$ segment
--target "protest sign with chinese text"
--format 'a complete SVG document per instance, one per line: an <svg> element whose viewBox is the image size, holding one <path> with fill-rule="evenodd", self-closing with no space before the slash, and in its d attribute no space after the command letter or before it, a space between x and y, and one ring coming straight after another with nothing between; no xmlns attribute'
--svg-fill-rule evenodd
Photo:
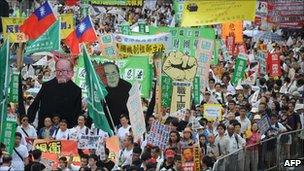
<svg viewBox="0 0 304 171"><path fill-rule="evenodd" d="M119 6L142 6L143 4L143 0L84 0L84 2L90 2L91 4L100 5L107 5L114 6L112 5Z"/></svg>
<svg viewBox="0 0 304 171"><path fill-rule="evenodd" d="M1 123L3 133L0 134L2 134L1 138L1 142L6 146L7 152L10 152L8 153L12 154L15 142L15 138L16 128L17 125L16 120L11 120L7 119L6 121Z"/></svg>
<svg viewBox="0 0 304 171"><path fill-rule="evenodd" d="M200 154L201 154L200 150L198 146L193 146L191 147L187 147L182 149L182 166L183 170L192 171L200 171L201 165L201 159Z"/></svg>
<svg viewBox="0 0 304 171"><path fill-rule="evenodd" d="M185 27L196 26L209 25L230 22L235 21L246 20L253 21L255 16L256 4L256 0L248 1L244 2L235 0L225 1L199 1L191 0L185 2L182 17L181 27Z"/></svg>
<svg viewBox="0 0 304 171"><path fill-rule="evenodd" d="M217 120L221 121L222 119L222 106L219 104L204 104L204 118L208 119L209 120L213 120L213 121L217 119Z"/></svg>
<svg viewBox="0 0 304 171"><path fill-rule="evenodd" d="M78 139L78 149L97 149L97 146L100 140L100 136L98 135L81 135L80 139Z"/></svg>
<svg viewBox="0 0 304 171"><path fill-rule="evenodd" d="M262 135L266 133L269 129L271 126L269 122L269 120L267 116L268 115L264 115L257 123L259 130L261 134Z"/></svg>
<svg viewBox="0 0 304 171"><path fill-rule="evenodd" d="M127 102L127 107L129 111L130 115L129 114L130 119L131 127L132 125L132 130L134 138L135 141L141 138L141 137L146 131L146 127L145 120L143 112L141 99L140 94L139 86L138 82L135 82L129 92L129 98Z"/></svg>
<svg viewBox="0 0 304 171"><path fill-rule="evenodd" d="M270 77L274 78L276 77L280 77L282 74L281 65L280 54L276 53L268 53L267 60L266 70Z"/></svg>
<svg viewBox="0 0 304 171"><path fill-rule="evenodd" d="M241 54L239 54L236 60L235 68L234 69L233 76L231 82L232 85L236 86L239 82L240 81L243 79L245 72L245 71L247 68L247 57L245 55Z"/></svg>
<svg viewBox="0 0 304 171"><path fill-rule="evenodd" d="M168 76L164 74L161 77L161 83L162 81L161 90L162 88L161 93L162 107L167 108L169 108L171 104L172 88L172 79Z"/></svg>
<svg viewBox="0 0 304 171"><path fill-rule="evenodd" d="M170 112L172 113L184 108L189 109L190 109L191 105L191 92L192 84L191 82L187 82L173 81L172 86L173 84L172 96L171 101L171 105Z"/></svg>
<svg viewBox="0 0 304 171"><path fill-rule="evenodd" d="M5 39L9 38L9 41L13 43L24 42L28 41L27 40L25 34L23 33L19 30L19 26L24 22L25 18L21 18L5 17L0 17L2 18L3 36Z"/></svg>
<svg viewBox="0 0 304 171"><path fill-rule="evenodd" d="M160 149L165 150L168 142L169 140L169 134L170 130L169 126L161 124L160 122L156 121L152 124L150 131L150 133L147 139L148 141L147 143L152 145L160 147Z"/></svg>
<svg viewBox="0 0 304 171"><path fill-rule="evenodd" d="M107 34L100 36L101 45L100 46L102 55L105 56L110 57L114 57L118 56L117 48L115 43L114 40L114 35L112 34Z"/></svg>
<svg viewBox="0 0 304 171"><path fill-rule="evenodd" d="M222 39L225 40L226 40L226 38L233 35L235 38L235 43L242 43L243 41L243 22L241 21L236 21L234 22L224 23L223 22L221 31Z"/></svg>
<svg viewBox="0 0 304 171"><path fill-rule="evenodd" d="M60 37L61 39L65 39L73 30L75 28L75 24L73 16L73 14L69 13L65 14L61 14L60 16L61 22L61 28Z"/></svg>
<svg viewBox="0 0 304 171"><path fill-rule="evenodd" d="M16 103L18 102L18 93L19 77L19 72L17 70L13 69L11 77L9 93L9 102Z"/></svg>

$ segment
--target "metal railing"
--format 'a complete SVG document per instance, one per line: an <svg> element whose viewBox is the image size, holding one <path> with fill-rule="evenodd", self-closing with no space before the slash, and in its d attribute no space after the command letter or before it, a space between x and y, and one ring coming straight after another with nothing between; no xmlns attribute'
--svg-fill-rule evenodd
<svg viewBox="0 0 304 171"><path fill-rule="evenodd" d="M221 157L216 160L213 167L213 171L244 171L242 170L251 171L255 171L259 170L267 171L271 170L280 171L284 171L289 168L284 167L284 161L287 159L304 159L304 129L297 130L283 133L282 133L275 137L272 137L255 144L239 149L234 152Z"/></svg>

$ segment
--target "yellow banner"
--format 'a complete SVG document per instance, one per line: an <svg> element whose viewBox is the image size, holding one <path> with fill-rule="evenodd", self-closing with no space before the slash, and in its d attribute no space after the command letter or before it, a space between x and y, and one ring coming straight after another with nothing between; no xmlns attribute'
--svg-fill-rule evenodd
<svg viewBox="0 0 304 171"><path fill-rule="evenodd" d="M16 18L2 17L3 36L5 39L9 38L9 41L12 43L22 42L26 42L26 35L25 37L24 33L20 32L19 27L23 22L24 22L25 18Z"/></svg>
<svg viewBox="0 0 304 171"><path fill-rule="evenodd" d="M221 0L213 1L209 0L203 1L194 0L190 1L186 1L184 5L184 10L183 10L181 26L184 27L208 25L223 23L230 22L234 21L247 20L253 21L255 16L256 4L256 0L243 0L245 1L233 0L226 1Z"/></svg>
<svg viewBox="0 0 304 171"><path fill-rule="evenodd" d="M222 26L222 30L221 28L222 32L221 31L222 38L223 40L227 40L225 39L230 36L234 36L235 38L235 43L243 43L243 22L241 21L237 21L235 22L223 23Z"/></svg>
<svg viewBox="0 0 304 171"><path fill-rule="evenodd" d="M162 51L165 50L165 45L163 44L143 44L127 45L119 43L117 43L117 47L119 55L123 56L134 55L151 55L158 51Z"/></svg>
<svg viewBox="0 0 304 171"><path fill-rule="evenodd" d="M190 109L191 105L191 90L192 86L190 82L184 82L174 81L172 82L173 86L171 102L171 106L170 113L175 112L184 108L189 109Z"/></svg>
<svg viewBox="0 0 304 171"><path fill-rule="evenodd" d="M75 22L74 24L73 14L62 14L61 16L60 14L61 22L61 39L65 39L75 28Z"/></svg>

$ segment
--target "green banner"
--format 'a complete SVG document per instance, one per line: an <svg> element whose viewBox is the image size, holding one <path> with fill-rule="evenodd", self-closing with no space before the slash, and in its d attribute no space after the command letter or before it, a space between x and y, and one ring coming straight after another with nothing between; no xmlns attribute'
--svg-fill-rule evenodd
<svg viewBox="0 0 304 171"><path fill-rule="evenodd" d="M150 63L149 62L149 57L145 56L129 56L131 57L121 59L117 59L102 57L96 57L93 59L102 63L108 61L113 62L119 67L120 73L120 77L133 85L137 80L140 85L141 95L141 96L145 98L149 98L150 96L151 87L152 81L152 67Z"/></svg>
<svg viewBox="0 0 304 171"><path fill-rule="evenodd" d="M247 60L246 56L245 56L241 54L239 54L236 60L235 68L233 74L232 81L231 79L231 84L235 86L239 83L238 82L242 80L244 76L246 68L247 68Z"/></svg>
<svg viewBox="0 0 304 171"><path fill-rule="evenodd" d="M10 86L9 101L10 102L14 103L18 103L18 92L19 76L19 72L15 70L14 69L11 77Z"/></svg>
<svg viewBox="0 0 304 171"><path fill-rule="evenodd" d="M192 96L193 102L195 105L200 104L201 100L200 99L200 80L199 76L196 76L193 81L193 85Z"/></svg>
<svg viewBox="0 0 304 171"><path fill-rule="evenodd" d="M184 8L184 4L185 0L173 0L173 7L175 14L175 21L178 26L180 26L180 24L182 17L182 13Z"/></svg>
<svg viewBox="0 0 304 171"><path fill-rule="evenodd" d="M119 6L142 6L143 4L143 0L82 0L83 3L89 3L97 5L102 5Z"/></svg>
<svg viewBox="0 0 304 171"><path fill-rule="evenodd" d="M120 33L122 33L124 35L131 35L131 31L130 26L128 23L124 23L120 25L119 26Z"/></svg>
<svg viewBox="0 0 304 171"><path fill-rule="evenodd" d="M164 74L161 77L161 83L162 81L161 90L162 88L161 92L162 96L161 94L162 100L162 106L166 108L170 108L171 104L172 88L173 88L172 85L172 79L168 76Z"/></svg>
<svg viewBox="0 0 304 171"><path fill-rule="evenodd" d="M75 73L73 79L74 82L81 88L82 92L82 95L85 99L87 96L87 89L85 77L85 74L84 61L82 57L79 57L77 66L75 67L74 72Z"/></svg>
<svg viewBox="0 0 304 171"><path fill-rule="evenodd" d="M36 39L32 41L28 41L25 50L25 55L26 55L37 52L49 52L55 50L59 50L60 48L60 20L57 20L50 28L39 37Z"/></svg>
<svg viewBox="0 0 304 171"><path fill-rule="evenodd" d="M212 57L212 61L211 65L217 65L219 61L219 48L221 47L221 43L219 39L216 39L214 45L214 52Z"/></svg>
<svg viewBox="0 0 304 171"><path fill-rule="evenodd" d="M3 132L1 136L1 141L6 147L7 153L8 151L11 155L12 154L14 145L15 143L15 138L16 128L17 124L16 121L12 120L7 120L3 122L2 123L2 128Z"/></svg>
<svg viewBox="0 0 304 171"><path fill-rule="evenodd" d="M10 78L9 68L10 64L9 63L9 41L7 40L6 39L3 43L1 48L0 49L0 123L4 121L6 119L7 113L8 92L9 84L9 76ZM0 136L2 136L2 135L1 130L0 132Z"/></svg>
<svg viewBox="0 0 304 171"><path fill-rule="evenodd" d="M173 50L178 50L192 57L195 57L196 46L199 38L205 38L214 40L215 38L215 32L213 28L192 28L172 27L160 27L150 26L149 30L151 35L164 32L170 33L172 34L172 38Z"/></svg>

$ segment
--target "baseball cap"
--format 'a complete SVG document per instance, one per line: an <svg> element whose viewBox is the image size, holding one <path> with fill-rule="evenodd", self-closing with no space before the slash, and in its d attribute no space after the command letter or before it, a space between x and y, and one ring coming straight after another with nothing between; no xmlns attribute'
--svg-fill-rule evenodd
<svg viewBox="0 0 304 171"><path fill-rule="evenodd" d="M173 150L169 149L167 151L166 149L165 156L168 157L175 157L175 152Z"/></svg>

